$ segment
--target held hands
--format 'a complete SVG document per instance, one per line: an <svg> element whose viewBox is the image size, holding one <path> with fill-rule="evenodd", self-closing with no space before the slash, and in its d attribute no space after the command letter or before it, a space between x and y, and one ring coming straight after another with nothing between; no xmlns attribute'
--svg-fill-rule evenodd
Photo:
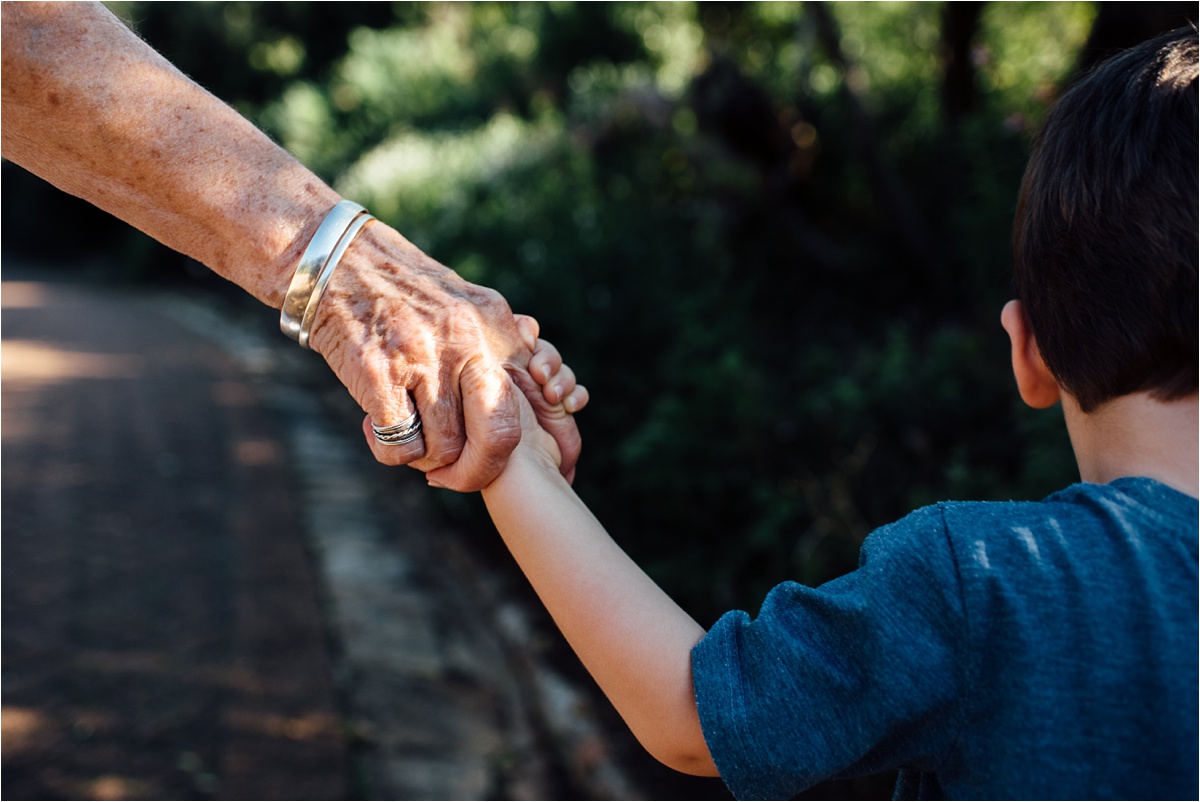
<svg viewBox="0 0 1200 802"><path fill-rule="evenodd" d="M522 387L523 395L519 400L522 435L520 443L514 451L513 458L528 455L540 460L561 471L563 463L562 453L557 441L544 426L546 421L558 425L586 406L590 398L585 386L577 384L574 372L564 363L558 351L551 343L538 337L539 329L537 321L529 316L517 315L518 328L525 343L532 351L527 372L518 373L512 378ZM574 466L564 475L568 482L573 481ZM530 399L540 408L536 413Z"/></svg>
<svg viewBox="0 0 1200 802"><path fill-rule="evenodd" d="M183 75L100 4L5 3L3 17L3 155L71 193L99 206L172 248L193 257L276 309L286 304L296 269L318 228L311 218L338 205L339 196L242 116ZM323 355L342 383L377 425L388 428L421 417L423 436L402 444L369 443L377 459L391 465L413 464L455 490L479 490L496 476L521 437L519 381L532 355L506 302L493 291L471 284L424 254L393 229L376 220L360 230L340 259L313 263L336 266L320 302L309 319L307 303L299 307L309 331L308 345ZM573 419L547 402L539 384L521 380L536 413L561 450L563 475L571 475L581 447Z"/></svg>
<svg viewBox="0 0 1200 802"><path fill-rule="evenodd" d="M533 348L538 346L536 322L521 323L497 292L470 283L427 256L387 225L373 223L360 233L327 286L309 344L323 356L369 417L363 426L376 459L388 465L410 465L429 474L430 482L463 492L481 489L495 478L522 437L521 404L527 402L560 451L562 474L570 480L581 449L579 433L565 403L581 408L588 399L551 345L538 362L531 362ZM418 410L423 426L421 436L402 445L383 445L376 441L369 425L392 426L410 418ZM531 364L540 373L536 379L528 374Z"/></svg>
<svg viewBox="0 0 1200 802"><path fill-rule="evenodd" d="M528 388L516 396L522 437L509 459L532 459L552 471L562 472L563 458L560 444L539 421L549 420L561 430L567 422L573 426L572 415L586 406L590 395L584 386L577 384L574 372L564 363L557 349L548 341L538 338L539 326L534 317L515 315L522 342L533 351L526 370L516 373L513 378ZM363 421L363 430L369 441L373 439L371 419L368 415ZM452 489L436 476L429 474L430 486ZM563 473L568 482L573 481L575 471L573 465L569 473ZM534 404L542 409L535 413Z"/></svg>

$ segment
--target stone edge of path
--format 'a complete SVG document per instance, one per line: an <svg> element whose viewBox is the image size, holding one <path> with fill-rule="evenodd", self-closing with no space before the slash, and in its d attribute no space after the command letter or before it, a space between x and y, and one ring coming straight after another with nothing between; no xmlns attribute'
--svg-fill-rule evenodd
<svg viewBox="0 0 1200 802"><path fill-rule="evenodd" d="M441 544L440 553L451 558L434 567L426 550L436 533L413 530L431 526L419 482L388 482L386 504L379 501L372 461L353 418L331 411L311 385L314 371L328 369L279 335L277 343L239 317L177 293L156 293L155 306L178 323L218 344L255 380L268 406L277 412L297 475L302 519L322 587L337 676L352 743L368 746L351 750L363 778L359 790L369 798L484 798L505 792L512 798L552 798L555 769L536 757L549 748L572 786L588 799L645 799L606 743L603 726L592 707L591 696L547 663L531 643L535 625L523 605L510 599L465 547ZM439 677L462 676L491 688L502 709L482 712L467 699L458 703L431 690ZM431 723L433 733L413 733L412 694L429 693ZM408 529L398 546L396 524L384 510L404 509ZM504 789L496 788L496 772L507 773ZM407 713L405 727L395 727L393 718ZM465 584L472 592L454 592Z"/></svg>

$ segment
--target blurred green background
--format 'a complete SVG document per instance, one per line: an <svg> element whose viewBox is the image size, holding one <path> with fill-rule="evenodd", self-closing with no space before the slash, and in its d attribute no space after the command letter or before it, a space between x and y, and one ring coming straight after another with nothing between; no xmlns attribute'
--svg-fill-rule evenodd
<svg viewBox="0 0 1200 802"><path fill-rule="evenodd" d="M586 445L576 487L616 538L705 625L731 606L754 610L768 588L787 578L819 583L854 566L858 544L871 529L934 500L1036 498L1076 478L1060 416L1023 410L1012 386L998 310L1009 295L1009 222L1031 136L1051 101L1096 57L1194 17L1195 3L130 3L108 4L166 57L256 122L322 177L471 281L500 289L516 310L534 315L592 393L592 406L579 418ZM5 163L3 213L5 250L68 259L100 246L127 281L152 281L171 274L219 292L219 282L139 235ZM445 514L486 528L478 499L438 493Z"/></svg>

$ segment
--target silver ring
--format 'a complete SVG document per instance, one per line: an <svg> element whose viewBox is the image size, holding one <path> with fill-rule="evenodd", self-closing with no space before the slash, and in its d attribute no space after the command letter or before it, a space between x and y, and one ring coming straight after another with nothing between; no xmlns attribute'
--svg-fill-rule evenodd
<svg viewBox="0 0 1200 802"><path fill-rule="evenodd" d="M402 445L414 441L421 433L422 423L418 413L414 411L410 417L401 423L385 427L379 427L372 424L372 429L378 443L385 445Z"/></svg>

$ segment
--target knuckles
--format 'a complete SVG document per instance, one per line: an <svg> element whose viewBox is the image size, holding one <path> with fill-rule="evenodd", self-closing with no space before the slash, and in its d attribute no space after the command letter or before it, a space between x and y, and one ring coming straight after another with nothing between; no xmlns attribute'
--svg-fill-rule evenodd
<svg viewBox="0 0 1200 802"><path fill-rule="evenodd" d="M439 447L426 450L425 455L420 461L419 468L424 471L432 470L456 462L463 453L464 444L449 442Z"/></svg>
<svg viewBox="0 0 1200 802"><path fill-rule="evenodd" d="M521 438L520 411L512 395L496 389L497 372L505 382L504 367L523 372L530 356L507 300L496 290L469 283L449 272L447 276L438 278L417 297L378 298L373 302L349 303L324 320L313 337L329 364L366 412L379 414L398 393L415 392L421 384L438 388L439 398L430 409L421 409L425 424L424 453L419 444L401 448L371 447L378 462L388 465L406 465L426 471L464 461L455 484L482 488L498 474ZM489 407L468 447L459 393L486 399ZM545 400L535 404L539 418L545 418ZM524 393L534 401L534 393Z"/></svg>

